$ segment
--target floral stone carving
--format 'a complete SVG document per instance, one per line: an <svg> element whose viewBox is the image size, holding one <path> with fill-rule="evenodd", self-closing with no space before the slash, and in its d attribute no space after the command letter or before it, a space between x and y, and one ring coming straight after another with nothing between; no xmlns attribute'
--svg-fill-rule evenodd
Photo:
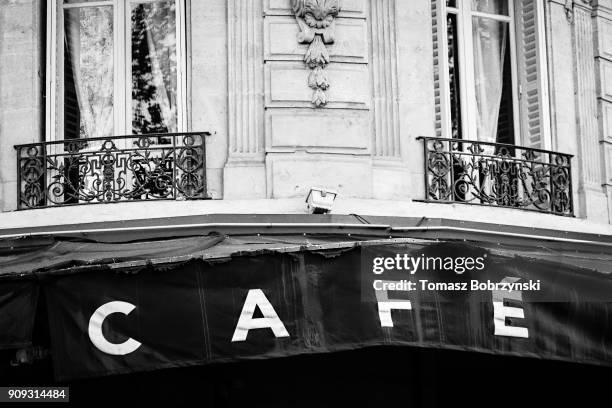
<svg viewBox="0 0 612 408"><path fill-rule="evenodd" d="M328 101L326 90L331 86L324 68L330 63L330 56L326 44L333 44L335 40L335 20L340 10L340 0L292 0L293 11L300 29L297 39L299 43L310 44L303 61L311 70L308 81L308 86L313 89L312 103L317 107L325 106Z"/></svg>

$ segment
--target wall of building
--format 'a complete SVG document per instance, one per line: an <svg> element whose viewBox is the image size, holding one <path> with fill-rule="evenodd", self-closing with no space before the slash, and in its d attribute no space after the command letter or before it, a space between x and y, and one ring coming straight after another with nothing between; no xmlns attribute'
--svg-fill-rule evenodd
<svg viewBox="0 0 612 408"><path fill-rule="evenodd" d="M577 212L579 216L586 217L599 222L608 222L607 200L602 187L603 182L601 154L600 149L600 130L598 126L595 56L598 47L594 39L593 11L589 1L575 0L571 5L571 9L567 10L568 2L564 5L573 40L571 51L566 69L573 68L574 100L575 106L576 130L574 134L565 136L570 139L574 138L578 139L575 164L578 168L578 177L577 192L579 198ZM552 38L565 36L565 29L562 34L557 33L558 26L552 25ZM550 5L552 10L559 9L560 3L552 1ZM558 100L557 104L565 104L568 100Z"/></svg>
<svg viewBox="0 0 612 408"><path fill-rule="evenodd" d="M331 85L325 92L329 100L324 108L313 109L313 90L307 84L312 71L303 62L309 43L298 41L299 28L289 0L267 0L247 5L239 1L228 1L229 31L229 65L234 70L228 79L229 99L229 158L225 168L224 198L282 198L304 196L310 187L320 185L337 190L347 197L376 198L410 198L407 167L402 157L400 138L398 68L396 12L393 1L346 0L335 20L335 41L328 45L330 64L324 69Z"/></svg>
<svg viewBox="0 0 612 408"><path fill-rule="evenodd" d="M189 112L191 130L212 132L207 141L207 182L211 196L220 199L223 195L223 171L228 153L228 89L227 82L228 74L234 71L228 63L227 0L191 1L189 28L190 46L188 63L190 67L188 92L190 99Z"/></svg>
<svg viewBox="0 0 612 408"><path fill-rule="evenodd" d="M596 42L595 60L596 72L596 89L598 101L598 131L604 170L603 173L604 178L603 184L608 200L608 210L609 218L612 223L612 0L599 0L594 2L594 27Z"/></svg>
<svg viewBox="0 0 612 408"><path fill-rule="evenodd" d="M0 0L0 211L9 211L16 208L16 155L13 145L39 141L44 124L44 106L43 102L45 66L43 53L45 49L43 32L46 17L40 0Z"/></svg>
<svg viewBox="0 0 612 408"><path fill-rule="evenodd" d="M267 199L280 201L270 209L294 211L311 186L322 186L338 190L341 198L356 204L353 212L376 208L377 199L393 215L390 204L397 199L397 207L420 209L408 202L424 198L422 143L417 136L435 136L433 55L430 0L399 1L379 0L342 0L342 10L335 19L335 42L327 45L331 59L325 70L329 80L327 105L315 109L312 102L313 91L307 82L312 70L303 62L309 45L298 41L299 26L288 0L245 1L241 0L192 0L189 13L189 123L193 131L209 131L207 154L208 185L213 199L223 199L236 212L249 213L255 200L259 209ZM605 225L612 218L612 0L584 1L546 0L546 28L551 107L552 149L576 155L573 165L575 215ZM44 19L41 0L0 0L0 184L0 206L7 212L16 208L15 159L13 145L42 139L44 111L41 96L44 89ZM215 206L204 202L189 205L190 211L213 211ZM483 208L469 214L487 213L494 219L500 209ZM141 216L136 204L125 216ZM97 211L112 214L112 208Z"/></svg>

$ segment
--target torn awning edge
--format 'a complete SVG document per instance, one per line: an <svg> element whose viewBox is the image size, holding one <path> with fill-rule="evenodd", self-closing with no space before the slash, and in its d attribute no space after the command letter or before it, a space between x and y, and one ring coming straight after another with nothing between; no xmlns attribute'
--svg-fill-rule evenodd
<svg viewBox="0 0 612 408"><path fill-rule="evenodd" d="M236 257L242 257L257 256L267 254L326 251L333 250L348 250L362 246L385 245L415 243L430 243L430 240L407 238L360 241L349 241L324 244L281 245L275 244L263 245L251 244L254 248L248 250L220 251L216 253L195 253L187 255L147 259L143 260L83 265L78 265L54 270L36 271L26 274L10 274L0 275L0 280L47 275L64 275L101 270L119 271L147 267L163 267L195 260L200 260L212 262L226 262ZM208 249L220 249L215 246ZM225 246L229 249L233 246Z"/></svg>
<svg viewBox="0 0 612 408"><path fill-rule="evenodd" d="M78 266L86 266L138 260L194 254L212 247L224 241L226 237L219 234L211 234L207 236L197 236L149 241L139 241L119 244L82 241L60 240L49 246L29 253L15 253L0 258L0 276L25 276L36 273Z"/></svg>
<svg viewBox="0 0 612 408"><path fill-rule="evenodd" d="M211 234L206 236L197 235L186 237L116 243L89 241L59 240L48 246L29 253L18 252L0 257L0 276L24 277L34 272L40 273L78 267L95 268L99 265L113 264L125 262L146 261L163 258L174 258L199 254L207 254L207 258L215 258L243 252L247 254L259 250L288 246L307 246L345 242L372 240L377 238L372 236L358 236L331 234L308 235L304 234L280 235L265 235L229 236L217 234Z"/></svg>
<svg viewBox="0 0 612 408"><path fill-rule="evenodd" d="M507 257L519 256L523 258L571 265L582 269L604 274L612 273L612 269L608 270L592 265L584 265L584 262L572 262L565 251L547 249L544 240L540 246L520 248L512 246L503 246L477 241L449 239L400 238L355 240L313 244L309 243L297 244L290 244L279 238L279 242L273 243L263 243L249 242L256 237L249 236L242 238L245 242L239 244L222 242L200 251L196 251L188 254L119 262L106 262L79 264L53 269L39 269L24 273L14 273L0 274L0 280L33 278L46 275L61 275L103 270L119 271L124 270L131 270L146 267L164 267L194 260L201 260L211 262L226 262L236 257L245 257L279 253L315 252L319 251L348 250L359 247L415 243L423 244L443 241L454 242L461 241L486 247L491 251ZM599 262L599 266L610 263L604 259L599 259L590 263ZM588 258L582 257L576 257L580 260L592 259L592 253Z"/></svg>

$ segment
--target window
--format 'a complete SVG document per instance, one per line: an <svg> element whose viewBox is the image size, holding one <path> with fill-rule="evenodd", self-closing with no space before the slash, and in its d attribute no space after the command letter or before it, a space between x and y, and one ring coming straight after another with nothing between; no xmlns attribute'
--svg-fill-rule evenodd
<svg viewBox="0 0 612 408"><path fill-rule="evenodd" d="M48 53L49 57L48 94L54 103L47 104L48 140L104 137L113 135L182 132L186 130L185 109L186 96L185 59L185 0L48 0Z"/></svg>
<svg viewBox="0 0 612 408"><path fill-rule="evenodd" d="M438 136L488 142L506 143L545 149L550 148L547 76L543 15L544 2L535 0L432 0L436 102L436 128Z"/></svg>

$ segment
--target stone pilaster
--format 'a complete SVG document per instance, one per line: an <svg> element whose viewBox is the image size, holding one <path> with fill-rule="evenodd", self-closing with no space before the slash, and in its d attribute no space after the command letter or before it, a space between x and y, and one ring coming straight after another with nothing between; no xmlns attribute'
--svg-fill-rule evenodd
<svg viewBox="0 0 612 408"><path fill-rule="evenodd" d="M371 0L370 5L371 37L372 45L372 57L371 70L372 74L374 139L373 148L373 194L375 198L388 199L405 197L408 193L407 188L407 181L409 177L406 167L401 158L399 122L398 87L398 70L396 10L396 0Z"/></svg>
<svg viewBox="0 0 612 408"><path fill-rule="evenodd" d="M602 188L602 166L598 120L598 111L594 46L594 31L591 5L584 1L574 1L573 8L574 65L576 93L575 99L577 118L579 145L579 153L575 164L580 166L580 177L577 184L580 203L580 216L584 216L593 221L608 222L607 205L607 199Z"/></svg>
<svg viewBox="0 0 612 408"><path fill-rule="evenodd" d="M229 68L228 81L228 121L229 151L224 173L224 198L266 198L266 181L264 143L263 72L263 13L261 0L228 0L228 64Z"/></svg>
<svg viewBox="0 0 612 408"><path fill-rule="evenodd" d="M603 181L604 189L608 199L608 221L612 223L612 0L597 0L592 2L594 8L593 12L596 42L595 43L595 56L599 118L600 147L604 170L603 175Z"/></svg>

